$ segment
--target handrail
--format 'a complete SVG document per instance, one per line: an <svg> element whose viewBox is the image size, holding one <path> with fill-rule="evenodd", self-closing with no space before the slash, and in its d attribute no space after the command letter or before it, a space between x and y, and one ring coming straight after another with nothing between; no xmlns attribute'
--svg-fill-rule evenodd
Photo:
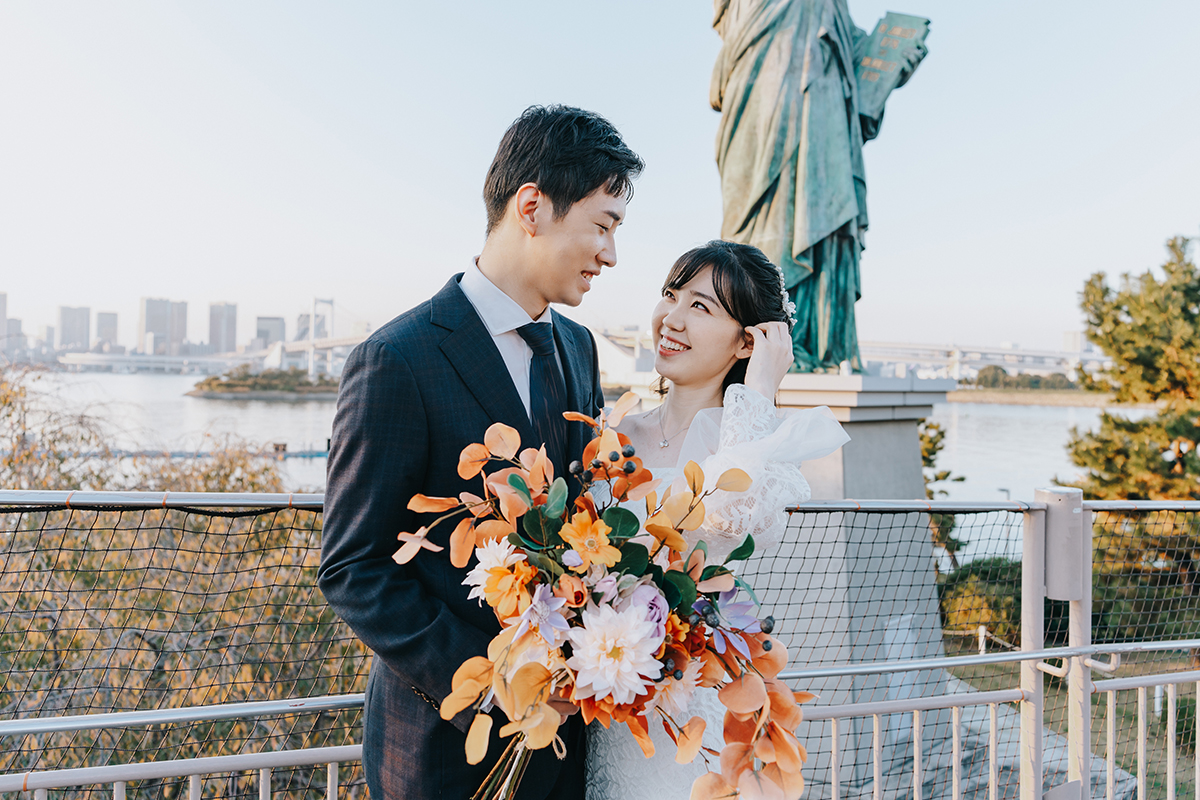
<svg viewBox="0 0 1200 800"><path fill-rule="evenodd" d="M324 495L319 493L225 493L203 492L118 492L96 491L34 491L0 490L0 506L64 506L71 509L106 508L150 509L157 508L248 508L281 509L293 508L319 510L323 507Z"/></svg>
<svg viewBox="0 0 1200 800"><path fill-rule="evenodd" d="M226 719L312 713L361 707L364 701L364 693L271 701L263 701L84 715L28 718L0 721L0 737L99 729L113 727L134 727L147 725L213 721Z"/></svg>
<svg viewBox="0 0 1200 800"><path fill-rule="evenodd" d="M1028 699L1025 692L1020 689L986 691L912 698L900 700L878 701L844 705L804 707L803 715L804 721L814 721L906 712L1003 703L1018 702Z"/></svg>
<svg viewBox="0 0 1200 800"><path fill-rule="evenodd" d="M324 495L320 493L254 493L58 491L0 490L0 507L43 506L63 506L69 508L122 508L141 509L164 508L299 508L319 510L323 507ZM1045 510L1045 504L1010 501L1001 502L932 500L842 500L838 501L814 501L788 506L787 511L806 513L843 512L926 513L1017 512Z"/></svg>
<svg viewBox="0 0 1200 800"><path fill-rule="evenodd" d="M1082 504L1083 508L1092 511L1165 511L1200 512L1200 501L1175 501L1153 500L1149 501L1137 500L1111 500L1107 501L1093 500L1084 500Z"/></svg>
<svg viewBox="0 0 1200 800"><path fill-rule="evenodd" d="M788 512L867 512L908 513L932 512L945 513L972 513L1006 511L1011 512L1044 511L1047 506L1043 503L1016 501L968 501L946 500L858 500L849 499L829 501L825 500L812 501L786 506Z"/></svg>
<svg viewBox="0 0 1200 800"><path fill-rule="evenodd" d="M946 669L963 666L971 666L1050 659L1057 659L1104 654L1146 652L1200 648L1200 639L1167 641L1101 644L1073 648L1067 647L977 655L868 662L857 664L781 672L777 677L782 680L796 680L835 677L872 675L887 672L904 672L928 669Z"/></svg>
<svg viewBox="0 0 1200 800"><path fill-rule="evenodd" d="M1134 676L1125 678L1097 680L1092 682L1093 693L1124 690L1160 685L1187 683L1200 681L1200 670L1192 670L1184 672Z"/></svg>
<svg viewBox="0 0 1200 800"><path fill-rule="evenodd" d="M35 771L0 775L0 792L18 792L62 788L75 786L225 773L359 761L362 755L362 745L341 746L293 750L273 751L223 756L111 765L55 770Z"/></svg>

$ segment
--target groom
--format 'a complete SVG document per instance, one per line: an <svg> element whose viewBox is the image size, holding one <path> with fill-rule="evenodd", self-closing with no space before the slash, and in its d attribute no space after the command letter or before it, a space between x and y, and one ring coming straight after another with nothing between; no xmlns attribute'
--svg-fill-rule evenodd
<svg viewBox="0 0 1200 800"><path fill-rule="evenodd" d="M528 108L505 133L486 179L487 237L481 254L431 299L391 321L354 350L344 367L330 449L319 584L330 605L374 653L365 701L363 764L372 800L467 800L481 784L503 748L494 734L505 721L497 710L487 759L473 767L466 764L463 746L472 715L468 709L447 723L439 718L438 703L450 693L453 672L469 657L482 655L500 627L491 609L467 598L463 571L453 567L448 558L448 525L429 536L447 552L424 552L405 566L392 561L400 531L414 532L433 517L408 512L406 502L416 493L445 497L479 489L478 480L464 481L457 475L458 454L497 420L518 430L524 447L546 443L559 476L590 435L584 425L563 420L565 409L595 415L603 404L595 343L587 330L549 309L550 302L576 307L602 268L616 264L614 234L643 163L605 118L573 107ZM578 714L559 728L569 754L560 762L550 748L535 751L517 796L523 800L583 800L585 738Z"/></svg>

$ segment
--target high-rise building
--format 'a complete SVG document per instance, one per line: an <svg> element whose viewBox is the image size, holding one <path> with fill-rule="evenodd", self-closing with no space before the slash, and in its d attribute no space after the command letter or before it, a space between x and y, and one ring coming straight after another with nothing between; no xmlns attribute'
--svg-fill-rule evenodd
<svg viewBox="0 0 1200 800"><path fill-rule="evenodd" d="M187 339L187 302L179 301L170 303L170 318L167 351L169 355L180 355L184 343Z"/></svg>
<svg viewBox="0 0 1200 800"><path fill-rule="evenodd" d="M22 323L20 319L8 317L5 326L6 337L0 345L0 353L16 353L17 351L26 349L27 345L22 330Z"/></svg>
<svg viewBox="0 0 1200 800"><path fill-rule="evenodd" d="M59 306L59 349L69 351L87 351L90 347L90 307L73 307Z"/></svg>
<svg viewBox="0 0 1200 800"><path fill-rule="evenodd" d="M52 350L54 348L56 331L54 326L41 326L38 339L40 347Z"/></svg>
<svg viewBox="0 0 1200 800"><path fill-rule="evenodd" d="M260 317L256 318L256 338L261 339L264 348L274 343L286 340L286 326L285 319L281 317Z"/></svg>
<svg viewBox="0 0 1200 800"><path fill-rule="evenodd" d="M96 316L96 337L99 344L116 345L118 336L118 314L110 312L98 312Z"/></svg>
<svg viewBox="0 0 1200 800"><path fill-rule="evenodd" d="M140 302L137 341L138 349L142 354L152 355L156 353L166 354L171 324L171 304L170 300L143 297Z"/></svg>
<svg viewBox="0 0 1200 800"><path fill-rule="evenodd" d="M309 327L310 313L302 313L298 315L297 326L297 330L294 341L303 341L309 339ZM317 314L316 319L315 338L324 338L327 336L326 327L326 317L322 314Z"/></svg>
<svg viewBox="0 0 1200 800"><path fill-rule="evenodd" d="M209 343L214 353L227 353L234 352L236 348L236 327L237 305L232 303L211 303L210 308L209 331Z"/></svg>

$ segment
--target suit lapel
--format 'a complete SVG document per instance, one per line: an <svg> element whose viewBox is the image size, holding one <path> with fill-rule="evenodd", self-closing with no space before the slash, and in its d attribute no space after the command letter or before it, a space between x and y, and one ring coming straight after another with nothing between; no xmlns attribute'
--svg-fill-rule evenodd
<svg viewBox="0 0 1200 800"><path fill-rule="evenodd" d="M448 334L440 345L441 350L475 398L493 420L503 422L517 429L523 443L532 444L535 435L524 406L503 360L488 330L458 286L459 275L455 275L431 301L431 322L447 330Z"/></svg>

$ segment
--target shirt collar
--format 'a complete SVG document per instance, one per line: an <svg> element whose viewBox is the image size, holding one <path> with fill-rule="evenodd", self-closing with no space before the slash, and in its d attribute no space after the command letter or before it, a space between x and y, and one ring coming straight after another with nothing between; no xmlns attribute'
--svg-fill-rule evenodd
<svg viewBox="0 0 1200 800"><path fill-rule="evenodd" d="M518 303L506 294L480 271L473 258L464 272L459 285L462 290L477 312L492 336L497 336L517 329L534 321ZM552 316L548 307L536 322L551 324Z"/></svg>

